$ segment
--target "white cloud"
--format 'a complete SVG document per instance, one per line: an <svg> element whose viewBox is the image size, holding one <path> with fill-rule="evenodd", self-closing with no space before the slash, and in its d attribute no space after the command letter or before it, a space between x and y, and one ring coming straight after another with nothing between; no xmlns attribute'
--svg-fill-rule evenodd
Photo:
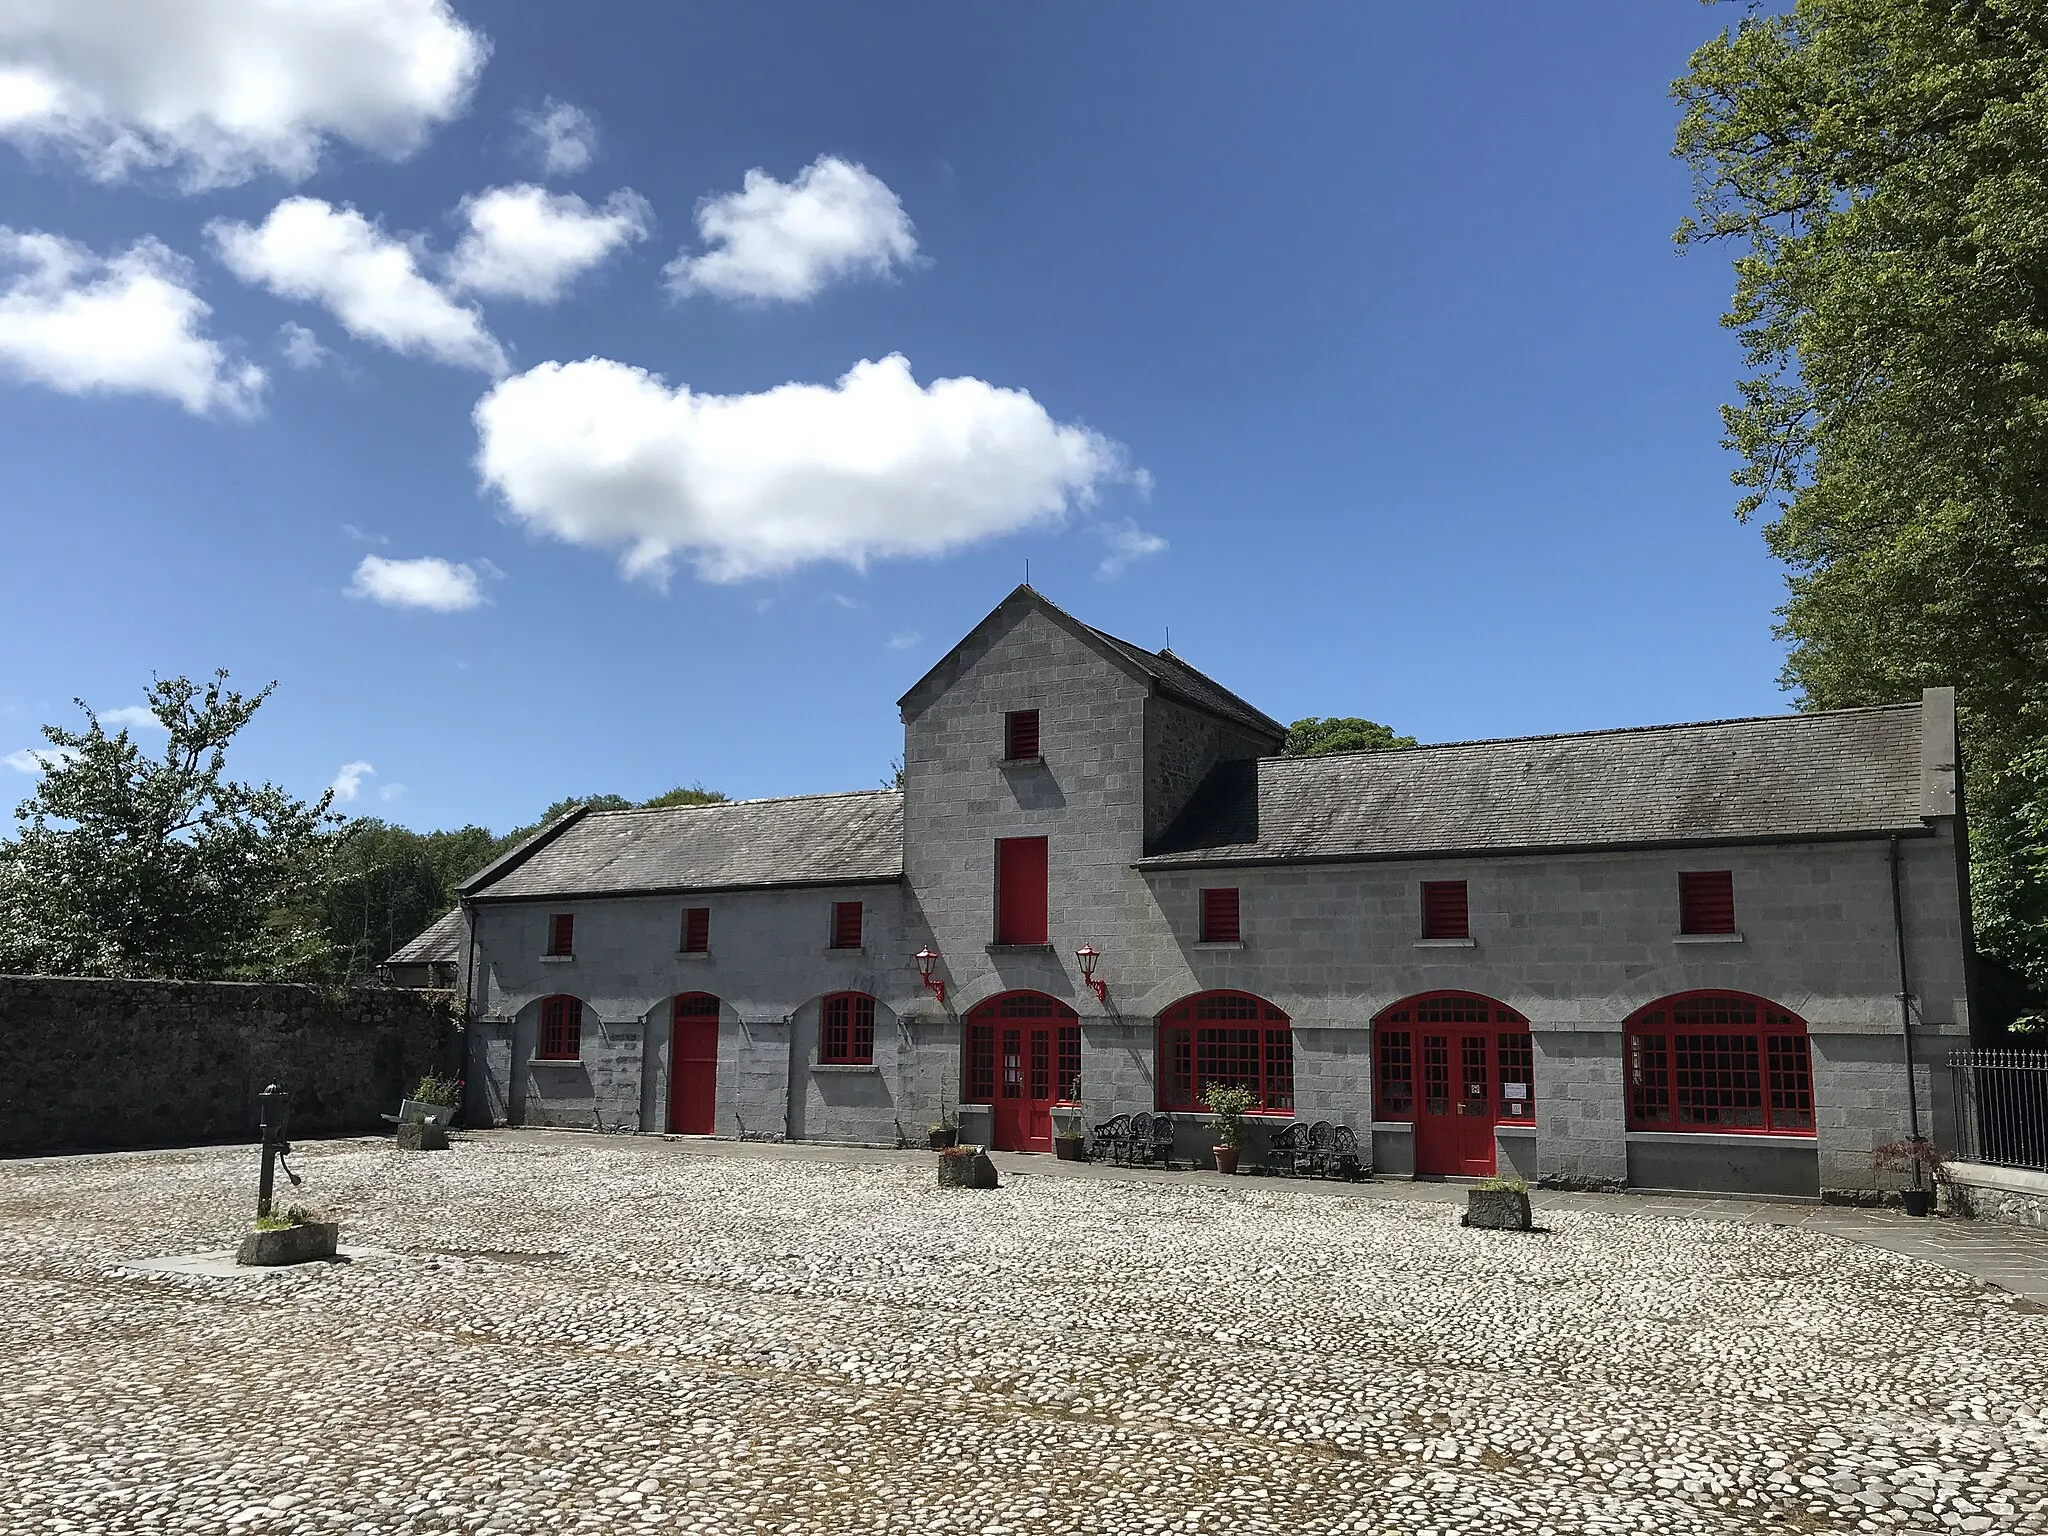
<svg viewBox="0 0 2048 1536"><path fill-rule="evenodd" d="M527 148L535 157L544 173L551 176L577 173L587 168L594 158L598 137L597 124L588 112L569 103L549 96L540 112L520 111L513 115L527 137Z"/></svg>
<svg viewBox="0 0 2048 1536"><path fill-rule="evenodd" d="M361 789L364 778L374 776L376 771L370 762L358 760L341 765L331 786L334 799L337 803L350 803L356 799Z"/></svg>
<svg viewBox="0 0 2048 1536"><path fill-rule="evenodd" d="M303 325L287 321L280 328L279 348L288 364L295 369L302 371L318 368L332 358L332 352L319 341L315 332Z"/></svg>
<svg viewBox="0 0 2048 1536"><path fill-rule="evenodd" d="M349 538L358 542L381 546L388 545L390 541L386 535L367 532L353 523L345 523L340 526L342 532Z"/></svg>
<svg viewBox="0 0 2048 1536"><path fill-rule="evenodd" d="M1135 561L1165 552L1169 547L1167 539L1142 530L1131 518L1098 524L1095 531L1107 544L1108 552L1096 569L1097 579L1112 580Z"/></svg>
<svg viewBox="0 0 2048 1536"><path fill-rule="evenodd" d="M1121 448L1091 430L1054 421L1028 393L969 378L941 379L921 388L903 356L858 363L832 386L791 383L758 394L721 396L668 387L659 376L607 359L545 364L497 384L476 406L479 476L531 528L577 544L622 549L625 574L665 579L673 555L686 554L709 580L730 581L834 559L859 568L871 557L936 554L1027 527L1058 522L1072 504L1090 502L1099 484L1128 477Z"/></svg>
<svg viewBox="0 0 2048 1536"><path fill-rule="evenodd" d="M477 572L472 567L433 557L397 560L367 554L357 567L346 595L392 606L422 608L438 612L456 612L474 608L484 601Z"/></svg>
<svg viewBox="0 0 2048 1536"><path fill-rule="evenodd" d="M68 748L27 748L14 751L0 757L0 763L23 773L36 774L57 766L76 755L75 750Z"/></svg>
<svg viewBox="0 0 2048 1536"><path fill-rule="evenodd" d="M378 797L381 802L388 803L395 802L404 796L408 790L408 786L401 782L392 782L381 786L378 791Z"/></svg>
<svg viewBox="0 0 2048 1536"><path fill-rule="evenodd" d="M166 728L149 707L141 705L120 707L98 712L96 717L104 729L120 730L124 728L138 730L160 731Z"/></svg>
<svg viewBox="0 0 2048 1536"><path fill-rule="evenodd" d="M235 358L202 331L212 309L193 292L190 264L152 238L104 260L79 244L45 233L0 228L0 288L0 362L19 377L69 394L140 393L167 397L194 414L220 413L245 417L258 413L266 377L261 367Z"/></svg>
<svg viewBox="0 0 2048 1536"><path fill-rule="evenodd" d="M493 189L465 200L460 210L470 226L448 261L448 279L456 290L546 303L558 299L576 278L631 242L646 239L651 229L651 207L630 189L615 193L596 211L577 196L551 194L539 185L523 184Z"/></svg>
<svg viewBox="0 0 2048 1536"><path fill-rule="evenodd" d="M445 0L8 0L0 8L0 135L32 150L51 148L77 161L97 180L116 182L138 171L162 169L193 190L241 182L266 169L295 180L311 174L330 137L394 159L416 150L433 128L461 113L489 51L486 40L459 20Z"/></svg>
<svg viewBox="0 0 2048 1536"><path fill-rule="evenodd" d="M400 352L497 373L505 371L506 357L474 309L462 307L420 272L418 251L390 236L351 206L338 208L318 198L294 197L281 201L258 228L231 221L214 221L207 228L222 261L242 280L263 285L283 297L323 303L350 334Z"/></svg>
<svg viewBox="0 0 2048 1536"><path fill-rule="evenodd" d="M785 185L757 168L746 173L742 191L704 200L697 209L696 222L702 242L715 248L700 256L679 255L664 271L677 295L707 293L728 299L805 301L836 279L858 276L885 277L916 259L917 245L913 227L894 191L862 166L823 155Z"/></svg>
<svg viewBox="0 0 2048 1536"><path fill-rule="evenodd" d="M922 639L921 634L913 631L905 631L891 635L885 643L890 650L904 651L915 647Z"/></svg>

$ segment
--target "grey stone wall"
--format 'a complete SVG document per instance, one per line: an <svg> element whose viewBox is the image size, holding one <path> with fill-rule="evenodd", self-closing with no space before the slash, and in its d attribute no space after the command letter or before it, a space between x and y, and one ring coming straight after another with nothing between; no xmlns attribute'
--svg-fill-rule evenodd
<svg viewBox="0 0 2048 1536"><path fill-rule="evenodd" d="M1278 743L1264 743L1245 732L1164 698L1152 697L1144 705L1143 838L1149 844L1167 829L1212 767L1219 762L1249 759L1269 754Z"/></svg>
<svg viewBox="0 0 2048 1536"><path fill-rule="evenodd" d="M326 989L281 985L0 976L0 1055L10 1063L0 1094L0 1154L21 1155L67 1150L254 1140L257 1121L256 1096L272 1081L294 1091L293 1132L304 1136L374 1132L424 1075L452 1071L458 1058L457 1031L441 995L388 988Z"/></svg>

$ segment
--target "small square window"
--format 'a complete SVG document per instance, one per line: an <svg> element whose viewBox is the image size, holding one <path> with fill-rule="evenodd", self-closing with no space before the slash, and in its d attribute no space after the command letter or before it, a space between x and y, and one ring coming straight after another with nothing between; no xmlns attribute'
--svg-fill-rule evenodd
<svg viewBox="0 0 2048 1536"><path fill-rule="evenodd" d="M1731 870L1680 873L1680 931L1684 934L1733 934L1736 927Z"/></svg>
<svg viewBox="0 0 2048 1536"><path fill-rule="evenodd" d="M832 948L858 950L863 946L863 904L858 901L833 903Z"/></svg>
<svg viewBox="0 0 2048 1536"><path fill-rule="evenodd" d="M548 948L546 952L549 956L564 957L573 955L574 914L553 914L550 919Z"/></svg>
<svg viewBox="0 0 2048 1536"><path fill-rule="evenodd" d="M1038 710L1011 711L1005 715L1005 758L1012 761L1034 759L1040 757L1039 714Z"/></svg>
<svg viewBox="0 0 2048 1536"><path fill-rule="evenodd" d="M699 907L687 909L684 914L682 937L682 950L687 953L707 953L709 948L710 908Z"/></svg>
<svg viewBox="0 0 2048 1536"><path fill-rule="evenodd" d="M1238 888L1206 888L1201 891L1200 941L1206 943L1237 943L1241 941L1240 911L1240 893Z"/></svg>
<svg viewBox="0 0 2048 1536"><path fill-rule="evenodd" d="M1467 881L1426 881L1421 883L1422 935L1425 939L1464 939L1470 937Z"/></svg>

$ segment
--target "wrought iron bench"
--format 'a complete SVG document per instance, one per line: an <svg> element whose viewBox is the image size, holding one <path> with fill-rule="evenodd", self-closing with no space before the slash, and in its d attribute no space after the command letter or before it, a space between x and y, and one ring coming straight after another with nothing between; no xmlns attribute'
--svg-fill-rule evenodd
<svg viewBox="0 0 2048 1536"><path fill-rule="evenodd" d="M1292 1175L1295 1171L1297 1136L1307 1128L1298 1122L1292 1122L1271 1132L1258 1171L1265 1175L1281 1174Z"/></svg>
<svg viewBox="0 0 2048 1536"><path fill-rule="evenodd" d="M1117 1163L1124 1163L1128 1156L1132 1125L1130 1116L1120 1114L1093 1128L1090 1155L1094 1160L1102 1160L1105 1156Z"/></svg>
<svg viewBox="0 0 2048 1536"><path fill-rule="evenodd" d="M1294 1170L1298 1175L1322 1177L1326 1175L1326 1167L1334 1137L1334 1127L1328 1121L1317 1121L1303 1130L1298 1122L1294 1139Z"/></svg>
<svg viewBox="0 0 2048 1536"><path fill-rule="evenodd" d="M1362 1156L1358 1139L1350 1127L1341 1125L1334 1128L1330 1148L1325 1161L1326 1176L1340 1177L1348 1181L1368 1176L1370 1171L1368 1160Z"/></svg>
<svg viewBox="0 0 2048 1536"><path fill-rule="evenodd" d="M1174 1120L1169 1114L1157 1114L1152 1117L1149 1147L1140 1149L1141 1155L1148 1164L1166 1168L1171 1168L1174 1145Z"/></svg>

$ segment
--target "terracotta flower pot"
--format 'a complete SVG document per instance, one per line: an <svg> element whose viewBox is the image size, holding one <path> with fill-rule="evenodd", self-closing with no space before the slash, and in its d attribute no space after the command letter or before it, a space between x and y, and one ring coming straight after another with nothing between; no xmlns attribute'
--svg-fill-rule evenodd
<svg viewBox="0 0 2048 1536"><path fill-rule="evenodd" d="M1234 1145L1228 1146L1219 1145L1214 1148L1214 1157L1217 1171L1227 1175L1234 1175L1237 1170L1240 1149Z"/></svg>

